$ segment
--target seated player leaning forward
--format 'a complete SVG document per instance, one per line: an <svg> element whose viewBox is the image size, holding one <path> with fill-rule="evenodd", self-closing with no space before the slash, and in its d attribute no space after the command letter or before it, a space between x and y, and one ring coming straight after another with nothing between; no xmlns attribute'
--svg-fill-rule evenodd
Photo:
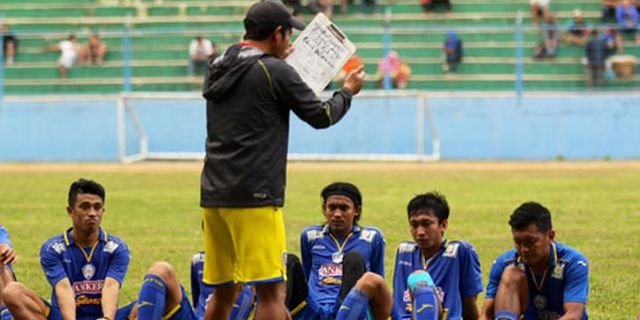
<svg viewBox="0 0 640 320"><path fill-rule="evenodd" d="M72 221L73 226L62 234L47 240L42 246L40 252L40 261L45 275L53 290L50 304L46 302L33 291L20 283L14 282L8 285L4 292L5 301L15 319L33 320L38 319L71 319L75 320L116 319L126 319L126 314L117 308L120 288L129 264L129 250L122 240L104 231L100 226L105 210L105 190L99 183L90 180L80 179L72 184L69 191L67 212Z"/></svg>
<svg viewBox="0 0 640 320"><path fill-rule="evenodd" d="M12 318L11 314L6 306L5 306L2 292L6 286L16 280L13 270L13 263L16 259L16 254L12 244L9 238L9 235L6 229L0 224L0 320L11 320Z"/></svg>
<svg viewBox="0 0 640 320"><path fill-rule="evenodd" d="M491 319L510 320L523 318L527 320L568 319L587 319L586 305L589 288L588 273L589 275L588 261L581 253L570 247L555 241L555 232L552 227L551 216L547 208L536 202L527 202L518 207L511 216L509 222L516 247L504 253L494 261L490 274L486 297L482 312L483 319Z"/></svg>
<svg viewBox="0 0 640 320"><path fill-rule="evenodd" d="M442 312L441 317L445 319L477 319L479 313L476 304L476 298L483 288L480 264L478 255L473 246L466 241L444 240L444 233L448 227L449 207L445 197L435 192L416 195L409 203L407 209L410 231L415 242L404 242L399 245L396 257L393 286L394 296L394 302L393 319L413 319L413 307L414 303L407 284L407 278L417 270L427 271L433 279L434 284L442 303ZM417 318L423 320L418 313Z"/></svg>
<svg viewBox="0 0 640 320"><path fill-rule="evenodd" d="M385 243L382 233L375 227L362 227L357 224L362 212L362 198L359 190L353 184L338 182L325 187L322 192L322 209L326 219L326 224L307 227L301 234L302 269L299 265L299 260L292 255L288 255L287 305L295 319L316 320L342 319L357 320L370 318L377 319L388 319L392 306L391 294L384 280L384 261ZM304 275L294 274L296 269ZM292 299L292 294L300 299Z"/></svg>

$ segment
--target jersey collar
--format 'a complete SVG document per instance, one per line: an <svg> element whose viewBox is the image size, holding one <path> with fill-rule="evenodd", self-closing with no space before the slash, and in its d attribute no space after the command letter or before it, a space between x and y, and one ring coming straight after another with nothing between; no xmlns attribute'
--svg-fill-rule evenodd
<svg viewBox="0 0 640 320"><path fill-rule="evenodd" d="M65 243L67 247L71 246L71 245L75 244L75 240L73 238L70 234L73 228L68 228L64 234L63 233ZM108 236L106 232L105 232L103 228L100 228L100 230L99 241L106 242L108 241Z"/></svg>

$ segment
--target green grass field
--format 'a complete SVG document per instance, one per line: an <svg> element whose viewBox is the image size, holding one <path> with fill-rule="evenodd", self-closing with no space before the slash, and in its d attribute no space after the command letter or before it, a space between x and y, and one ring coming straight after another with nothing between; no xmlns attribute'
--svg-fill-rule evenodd
<svg viewBox="0 0 640 320"><path fill-rule="evenodd" d="M339 180L353 182L362 189L364 206L361 224L378 226L383 232L387 241L386 262L388 283L392 277L395 249L399 242L410 239L405 209L409 198L418 193L437 190L447 195L452 212L446 238L451 239L466 239L475 246L480 255L485 286L492 260L512 245L507 220L512 210L524 201L533 200L541 202L551 210L558 241L571 245L584 253L591 262L589 309L591 319L634 319L640 312L637 294L640 290L640 218L640 162L573 163L569 162L547 163L436 163L432 164L372 163L291 163L289 167L287 199L285 210L289 251L298 253L299 233L305 225L322 223L319 192L326 184ZM107 188L106 215L102 225L110 232L127 241L132 253L131 266L123 288L123 301L134 300L146 266L156 260L166 260L174 265L184 283L188 283L189 257L201 248L200 211L198 204L200 163L143 163L125 166L117 164L93 165L0 165L0 223L8 229L19 255L15 268L19 279L45 297L49 297L50 291L39 265L38 254L40 245L51 236L59 234L71 225L65 211L68 185L80 176L100 181Z"/></svg>

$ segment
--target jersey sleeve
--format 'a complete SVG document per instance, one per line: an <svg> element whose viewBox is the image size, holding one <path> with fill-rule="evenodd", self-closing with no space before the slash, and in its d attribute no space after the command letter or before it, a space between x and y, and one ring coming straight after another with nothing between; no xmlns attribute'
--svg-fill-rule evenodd
<svg viewBox="0 0 640 320"><path fill-rule="evenodd" d="M476 296L483 291L481 267L478 254L474 247L468 243L464 242L461 244L465 250L462 250L460 274L460 293L462 297Z"/></svg>
<svg viewBox="0 0 640 320"><path fill-rule="evenodd" d="M572 263L568 264L564 274L565 278L565 286L563 294L563 302L577 302L586 304L589 290L589 268L587 259L583 257L579 257L576 261L572 261Z"/></svg>
<svg viewBox="0 0 640 320"><path fill-rule="evenodd" d="M377 234L372 253L371 267L371 271L380 275L383 277L385 276L385 254L386 242L382 233L377 229Z"/></svg>
<svg viewBox="0 0 640 320"><path fill-rule="evenodd" d="M318 99L316 95L301 78L297 72L289 65L282 61L277 66L274 71L274 83L277 98L281 100L283 104L293 111L299 118L315 128L326 128L331 126L338 122L346 113L350 107L352 95L348 90L344 89L335 92L331 99L323 102Z"/></svg>
<svg viewBox="0 0 640 320"><path fill-rule="evenodd" d="M486 294L486 298L495 298L499 285L501 278L503 272L505 267L501 259L499 258L493 262L489 276L489 281L487 285Z"/></svg>
<svg viewBox="0 0 640 320"><path fill-rule="evenodd" d="M407 288L407 284L406 280L408 276L407 272L407 268L401 264L402 258L402 254L399 249L396 254L393 282L393 301L392 320L411 319L411 314L408 312L406 303L404 300L404 295Z"/></svg>
<svg viewBox="0 0 640 320"><path fill-rule="evenodd" d="M305 279L309 279L309 277L311 270L311 252L307 236L306 229L301 233L300 240L300 246L302 263Z"/></svg>
<svg viewBox="0 0 640 320"><path fill-rule="evenodd" d="M9 245L10 247L14 247L13 246L10 240L8 232L3 226L0 226L0 244L4 243L5 244Z"/></svg>
<svg viewBox="0 0 640 320"><path fill-rule="evenodd" d="M62 262L63 258L62 257L61 251L66 249L63 244L59 242L55 243L46 242L41 248L40 255L40 260L41 266L45 275L47 279L52 288L60 281L68 277L65 270Z"/></svg>
<svg viewBox="0 0 640 320"><path fill-rule="evenodd" d="M128 269L130 258L130 253L128 248L124 242L120 242L118 247L114 252L109 264L107 272L106 277L110 277L118 281L122 285Z"/></svg>

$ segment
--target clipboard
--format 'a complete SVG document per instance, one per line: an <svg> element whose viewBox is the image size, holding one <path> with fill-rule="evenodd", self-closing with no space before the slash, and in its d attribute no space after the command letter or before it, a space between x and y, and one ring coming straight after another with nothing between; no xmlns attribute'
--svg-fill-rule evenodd
<svg viewBox="0 0 640 320"><path fill-rule="evenodd" d="M350 57L355 53L356 47L338 27L333 23L322 13L318 13L297 38L293 45L295 49L286 59L286 62L290 64L298 73L304 82L318 95L322 92L325 87L330 83Z"/></svg>

